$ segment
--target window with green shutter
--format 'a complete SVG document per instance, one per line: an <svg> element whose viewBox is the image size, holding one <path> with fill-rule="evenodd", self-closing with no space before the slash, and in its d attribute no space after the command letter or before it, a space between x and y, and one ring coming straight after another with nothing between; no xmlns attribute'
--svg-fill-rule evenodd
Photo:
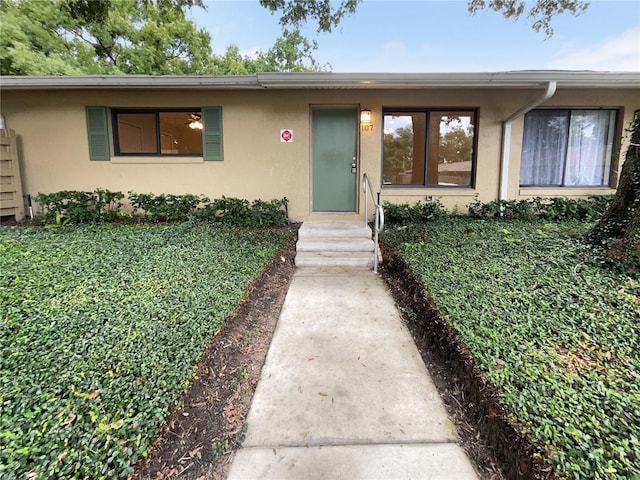
<svg viewBox="0 0 640 480"><path fill-rule="evenodd" d="M90 160L106 161L110 160L110 154L108 130L106 107L100 106L87 106L86 110L87 128L88 134L89 156Z"/></svg>
<svg viewBox="0 0 640 480"><path fill-rule="evenodd" d="M113 151L115 156L200 157L206 161L223 161L222 107L210 107L164 109L150 108L125 108L111 109L111 117L113 133ZM108 129L107 106L87 106L86 111L89 151L90 160L110 160L110 138Z"/></svg>

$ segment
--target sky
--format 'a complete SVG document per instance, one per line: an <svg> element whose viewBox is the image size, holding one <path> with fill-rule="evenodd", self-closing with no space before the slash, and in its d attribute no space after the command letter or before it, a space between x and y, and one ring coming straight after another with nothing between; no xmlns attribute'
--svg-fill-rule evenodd
<svg viewBox="0 0 640 480"><path fill-rule="evenodd" d="M310 25L303 31L309 38L317 41L319 48L313 55L320 65L329 64L333 72L424 72L489 72L538 69L640 71L640 0L592 0L587 12L577 17L566 13L552 19L553 36L547 39L544 32L535 32L525 15L518 20L506 19L499 13L487 10L474 15L469 14L465 0L363 0L355 14L343 19L339 28L330 33L316 34L316 25ZM258 0L204 0L208 10L195 9L191 12L196 24L210 31L214 53L223 54L229 44L237 45L243 55L254 55L256 51L269 49L281 32L278 17L259 5Z"/></svg>

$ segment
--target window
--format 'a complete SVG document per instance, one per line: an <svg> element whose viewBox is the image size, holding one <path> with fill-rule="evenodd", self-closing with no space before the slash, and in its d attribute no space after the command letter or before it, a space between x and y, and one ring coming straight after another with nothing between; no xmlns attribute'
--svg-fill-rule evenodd
<svg viewBox="0 0 640 480"><path fill-rule="evenodd" d="M475 134L476 114L475 110L433 110L429 109L393 110L389 109L384 111L383 170L383 181L385 185L420 186L440 186L469 187L473 186L473 176L475 153Z"/></svg>
<svg viewBox="0 0 640 480"><path fill-rule="evenodd" d="M145 110L136 111L132 110L113 110L114 134L115 151L117 155L167 155L202 156L203 151L202 132L202 114L199 108L194 109L175 111L157 110L153 111Z"/></svg>
<svg viewBox="0 0 640 480"><path fill-rule="evenodd" d="M205 161L223 161L222 107L210 106L208 107L173 109L111 109L112 136L115 154L123 156L179 157L183 156L200 157ZM107 116L107 106L86 106L86 114L89 154L89 160L109 161L111 156L110 139Z"/></svg>
<svg viewBox="0 0 640 480"><path fill-rule="evenodd" d="M610 174L616 124L617 111L613 110L533 110L525 115L520 177L520 186L609 186Z"/></svg>

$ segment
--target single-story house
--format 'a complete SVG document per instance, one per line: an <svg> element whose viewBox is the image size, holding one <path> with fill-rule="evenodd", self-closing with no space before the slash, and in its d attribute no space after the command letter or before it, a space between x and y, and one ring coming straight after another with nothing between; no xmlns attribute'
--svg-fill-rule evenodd
<svg viewBox="0 0 640 480"><path fill-rule="evenodd" d="M16 132L23 196L66 190L93 190L97 188L144 193L202 194L211 198L230 197L267 200L288 197L291 220L364 218L364 196L360 186L366 173L382 201L403 203L439 199L447 208L463 210L476 196L480 201L558 196L576 197L614 192L628 138L624 133L640 103L640 72L515 71L493 73L429 73L419 74L373 73L262 73L244 76L49 76L2 77L0 81L1 106L6 128Z"/></svg>

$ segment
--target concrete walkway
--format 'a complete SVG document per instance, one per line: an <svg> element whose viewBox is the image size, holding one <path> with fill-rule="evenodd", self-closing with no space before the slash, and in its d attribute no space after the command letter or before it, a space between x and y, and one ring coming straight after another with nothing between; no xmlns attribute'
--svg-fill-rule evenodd
<svg viewBox="0 0 640 480"><path fill-rule="evenodd" d="M247 419L247 431L242 448L236 453L227 480L254 479L367 479L401 480L406 479L477 479L476 473L457 441L457 435L411 337L401 320L398 310L380 278L368 270L303 268L297 270L289 289Z"/></svg>

